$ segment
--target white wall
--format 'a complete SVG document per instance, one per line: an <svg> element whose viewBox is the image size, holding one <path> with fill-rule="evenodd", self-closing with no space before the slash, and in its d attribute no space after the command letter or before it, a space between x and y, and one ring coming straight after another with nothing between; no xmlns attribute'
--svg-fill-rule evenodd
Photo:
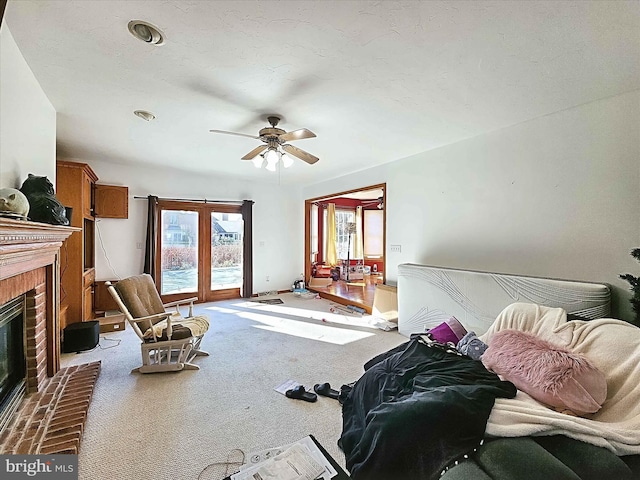
<svg viewBox="0 0 640 480"><path fill-rule="evenodd" d="M104 160L78 160L90 164L99 178L98 183L127 186L129 190L129 219L98 219L96 236L96 280L118 279L141 273L144 265L144 249L136 249L137 243L145 243L146 229L147 201L133 198L152 194L161 197L194 199L229 200L253 200L253 243L254 293L270 290L288 290L303 270L303 258L302 243L299 238L303 231L303 208L299 189L212 176L208 177L175 170L117 165Z"/></svg>
<svg viewBox="0 0 640 480"><path fill-rule="evenodd" d="M618 278L618 274L628 272L638 274L640 267L629 254L631 249L640 246L640 92L636 91L563 111L395 162L303 189L303 198L310 198L382 182L387 182L387 279L392 284L397 278L397 264L408 262L578 280L605 282L613 287L614 315L627 319L634 318L629 303L628 284ZM390 253L390 244L401 245L401 253Z"/></svg>
<svg viewBox="0 0 640 480"><path fill-rule="evenodd" d="M29 173L48 177L55 186L56 134L56 112L20 52L6 24L3 22L0 33L0 187L19 188Z"/></svg>

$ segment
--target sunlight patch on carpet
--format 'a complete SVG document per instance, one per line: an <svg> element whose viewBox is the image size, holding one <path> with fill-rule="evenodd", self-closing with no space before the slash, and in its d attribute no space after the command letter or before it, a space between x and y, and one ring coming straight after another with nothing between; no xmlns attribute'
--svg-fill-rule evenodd
<svg viewBox="0 0 640 480"><path fill-rule="evenodd" d="M337 313L329 312L333 303L324 301L310 302L303 307L299 306L291 306L260 304L256 302L248 302L236 305L240 307L272 313L275 315L284 315L292 317L298 317L306 319L314 319L344 325L361 327L379 329L380 320L370 315L365 315ZM303 300L302 304L308 302Z"/></svg>
<svg viewBox="0 0 640 480"><path fill-rule="evenodd" d="M286 319L279 317L258 313L248 312L237 313L239 317L245 318L263 324L261 325L252 325L256 328L275 332L324 342L339 345L343 345L363 339L374 335L373 333L333 327L322 324L315 324L292 319Z"/></svg>
<svg viewBox="0 0 640 480"><path fill-rule="evenodd" d="M320 307L320 309L305 308L280 305L259 304L252 302L251 303L247 302L241 306L262 312L268 312L277 315L283 315L299 317L307 319L312 319L321 320L332 314L323 309L324 305L315 305L316 307Z"/></svg>
<svg viewBox="0 0 640 480"><path fill-rule="evenodd" d="M215 312L221 313L234 314L238 312L238 310L217 306L206 307L205 310L217 311Z"/></svg>

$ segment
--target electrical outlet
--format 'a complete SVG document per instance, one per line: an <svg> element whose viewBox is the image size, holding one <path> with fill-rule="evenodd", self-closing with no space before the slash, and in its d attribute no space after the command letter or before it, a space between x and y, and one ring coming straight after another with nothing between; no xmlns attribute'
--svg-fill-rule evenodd
<svg viewBox="0 0 640 480"><path fill-rule="evenodd" d="M390 252L393 253L401 253L401 245L390 245Z"/></svg>
<svg viewBox="0 0 640 480"><path fill-rule="evenodd" d="M266 277L266 282L269 282L270 281L270 277L268 274Z"/></svg>
<svg viewBox="0 0 640 480"><path fill-rule="evenodd" d="M141 242L137 242L136 244L136 248L138 249L142 249L143 247L143 243Z"/></svg>

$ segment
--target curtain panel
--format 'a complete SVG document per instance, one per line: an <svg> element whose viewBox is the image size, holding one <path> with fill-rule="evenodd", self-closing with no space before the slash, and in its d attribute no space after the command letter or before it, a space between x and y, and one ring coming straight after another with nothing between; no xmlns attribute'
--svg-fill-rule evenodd
<svg viewBox="0 0 640 480"><path fill-rule="evenodd" d="M252 200L243 200L242 207L241 207L244 226L243 257L243 284L241 293L243 298L250 298L253 293L253 281L252 258L252 207L254 203Z"/></svg>
<svg viewBox="0 0 640 480"><path fill-rule="evenodd" d="M158 196L148 195L148 202L147 225L144 267L143 272L151 275L157 285L156 272L156 254L157 224Z"/></svg>
<svg viewBox="0 0 640 480"><path fill-rule="evenodd" d="M354 244L353 255L354 259L364 259L363 234L363 210L362 206L357 206L355 214L355 229Z"/></svg>
<svg viewBox="0 0 640 480"><path fill-rule="evenodd" d="M325 263L333 266L337 265L336 234L335 203L329 203L327 206L327 220L326 243L325 250L326 254L325 259Z"/></svg>

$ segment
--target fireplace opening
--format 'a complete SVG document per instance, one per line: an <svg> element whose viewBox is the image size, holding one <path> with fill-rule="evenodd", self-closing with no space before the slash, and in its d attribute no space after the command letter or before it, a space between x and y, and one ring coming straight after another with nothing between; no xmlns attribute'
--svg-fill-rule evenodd
<svg viewBox="0 0 640 480"><path fill-rule="evenodd" d="M26 391L26 366L24 325L25 305L25 294L0 306L0 433L5 428L20 405Z"/></svg>

